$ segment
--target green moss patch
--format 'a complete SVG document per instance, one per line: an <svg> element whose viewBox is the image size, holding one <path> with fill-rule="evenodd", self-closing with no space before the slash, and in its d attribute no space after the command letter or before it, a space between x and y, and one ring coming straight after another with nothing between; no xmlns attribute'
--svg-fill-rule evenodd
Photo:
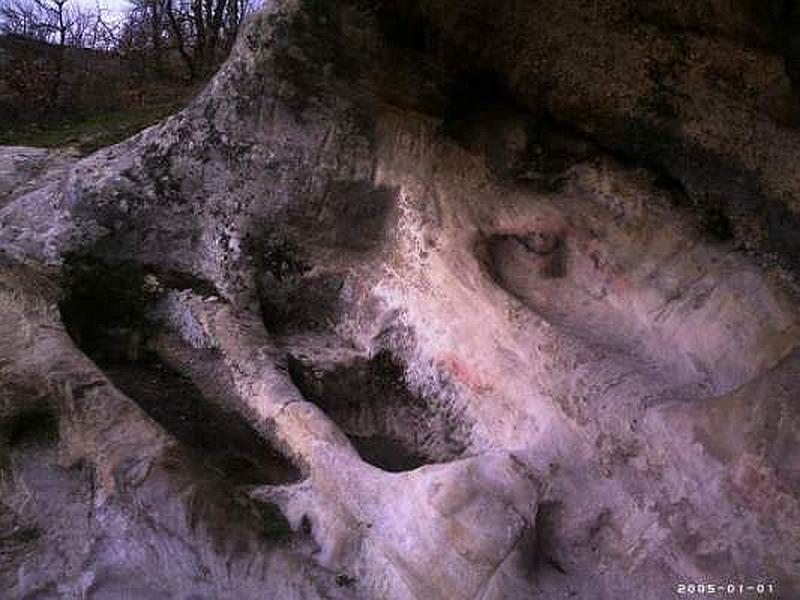
<svg viewBox="0 0 800 600"><path fill-rule="evenodd" d="M76 116L61 120L52 120L20 124L10 123L5 126L0 126L0 145L14 145L52 148L56 147L73 146L85 153L90 153L100 148L118 143L174 113L182 107L182 102L166 103L126 110L108 111Z"/></svg>

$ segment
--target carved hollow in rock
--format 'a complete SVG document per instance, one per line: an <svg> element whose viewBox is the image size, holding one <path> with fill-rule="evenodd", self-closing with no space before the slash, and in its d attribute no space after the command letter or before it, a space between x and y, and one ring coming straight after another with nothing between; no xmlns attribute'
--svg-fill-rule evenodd
<svg viewBox="0 0 800 600"><path fill-rule="evenodd" d="M54 444L59 440L59 420L55 410L45 402L35 401L11 414L3 415L0 419L0 480L12 472L13 453L27 449Z"/></svg>
<svg viewBox="0 0 800 600"><path fill-rule="evenodd" d="M396 202L397 191L385 186L374 186L367 182L354 182L339 182L332 184L328 192L324 207L311 217L310 223L308 214L292 219L294 225L301 226L306 223L314 227L318 233L314 234L322 245L348 252L367 252L378 248L385 241L387 231Z"/></svg>
<svg viewBox="0 0 800 600"><path fill-rule="evenodd" d="M262 319L267 330L276 335L325 329L335 319L340 309L340 293L345 280L342 273L316 270L308 250L300 243L286 235L276 235L265 239L251 240L251 251L257 263L257 275L256 280ZM316 227L309 222L306 227Z"/></svg>
<svg viewBox="0 0 800 600"><path fill-rule="evenodd" d="M351 266L372 259L379 254L391 238L391 228L396 216L397 190L386 186L375 186L369 183L344 181L329 184L322 202L313 199L292 208L278 225L271 224L271 232L257 239L248 239L248 249L254 258L258 291L264 324L271 333L279 335L324 330L339 318L344 305L341 295Z"/></svg>
<svg viewBox="0 0 800 600"><path fill-rule="evenodd" d="M231 485L283 484L300 480L300 472L274 448L221 398L215 397L216 390L203 389L190 378L177 371L160 357L152 343L161 333L161 326L150 311L161 293L153 278L139 268L104 265L103 288L94 288L79 278L72 282L71 292L60 307L68 331L76 343L104 372L118 389L134 401L208 470ZM196 349L196 359L212 362L214 351Z"/></svg>
<svg viewBox="0 0 800 600"><path fill-rule="evenodd" d="M58 418L52 408L43 404L36 404L7 417L0 424L0 444L7 445L11 447L27 443L40 441L51 442L58 439Z"/></svg>
<svg viewBox="0 0 800 600"><path fill-rule="evenodd" d="M357 359L349 363L336 365L332 368L320 369L302 357L289 356L289 372L294 382L308 400L320 407L348 436L365 461L386 471L397 472L412 470L427 464L446 462L460 458L468 448L469 429L467 424L442 407L436 406L410 389L405 379L403 367L389 351L382 351L369 359Z"/></svg>
<svg viewBox="0 0 800 600"><path fill-rule="evenodd" d="M681 383L691 383L694 377L703 378L702 374L693 374L691 369L679 369L680 363L689 362L676 347L661 347L658 355L653 356L646 337L652 334L639 323L630 307L626 310L624 302L631 305L635 302L635 293L618 299L608 298L613 292L603 285L599 273L596 281L586 280L580 266L581 262L590 261L591 257L576 255L575 248L570 248L571 255L567 255L565 242L559 243L558 252L544 253L531 246L531 238L537 231L520 236L501 235L492 237L487 244L489 271L498 285L522 302L530 310L571 335L640 362L653 360L663 363L666 369L678 370L684 379ZM552 277L555 268L562 277Z"/></svg>
<svg viewBox="0 0 800 600"><path fill-rule="evenodd" d="M278 280L269 274L262 275L260 289L263 322L268 331L278 334L325 330L335 319L340 307L340 293L344 284L344 277L337 273L312 274L290 275Z"/></svg>

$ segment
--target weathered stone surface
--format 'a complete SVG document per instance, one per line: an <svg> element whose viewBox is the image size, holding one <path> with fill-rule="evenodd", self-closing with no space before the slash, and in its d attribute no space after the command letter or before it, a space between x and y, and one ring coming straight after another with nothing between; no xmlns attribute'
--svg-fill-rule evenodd
<svg viewBox="0 0 800 600"><path fill-rule="evenodd" d="M395 598L671 598L678 582L772 584L782 598L799 594L800 466L797 352L800 312L797 300L796 111L792 42L773 13L751 3L663 3L493 2L327 3L288 1L270 3L247 24L229 61L202 94L181 113L121 144L76 161L29 149L5 149L0 156L0 223L0 404L6 461L0 521L6 530L0 580L12 597Z"/></svg>
<svg viewBox="0 0 800 600"><path fill-rule="evenodd" d="M45 182L50 180L55 181L69 164L77 160L77 156L69 151L59 151L22 147L0 147L0 208L13 196L21 195L24 191L30 191L42 186Z"/></svg>

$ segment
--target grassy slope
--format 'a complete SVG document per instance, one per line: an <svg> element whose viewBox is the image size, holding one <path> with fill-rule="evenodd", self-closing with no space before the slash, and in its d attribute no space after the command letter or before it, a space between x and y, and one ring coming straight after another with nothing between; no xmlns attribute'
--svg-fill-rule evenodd
<svg viewBox="0 0 800 600"><path fill-rule="evenodd" d="M91 152L99 148L119 142L179 110L186 103L181 100L124 110L100 112L88 115L73 117L59 121L43 123L28 123L17 125L13 123L0 124L0 145L13 145L43 147L75 146L83 152Z"/></svg>

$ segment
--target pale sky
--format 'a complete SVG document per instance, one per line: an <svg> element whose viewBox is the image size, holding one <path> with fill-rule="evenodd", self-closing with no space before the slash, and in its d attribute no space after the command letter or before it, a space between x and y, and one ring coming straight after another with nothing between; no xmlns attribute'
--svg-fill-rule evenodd
<svg viewBox="0 0 800 600"><path fill-rule="evenodd" d="M74 2L88 8L93 8L98 5L109 13L118 14L122 13L128 10L129 7L128 0L71 0Z"/></svg>

